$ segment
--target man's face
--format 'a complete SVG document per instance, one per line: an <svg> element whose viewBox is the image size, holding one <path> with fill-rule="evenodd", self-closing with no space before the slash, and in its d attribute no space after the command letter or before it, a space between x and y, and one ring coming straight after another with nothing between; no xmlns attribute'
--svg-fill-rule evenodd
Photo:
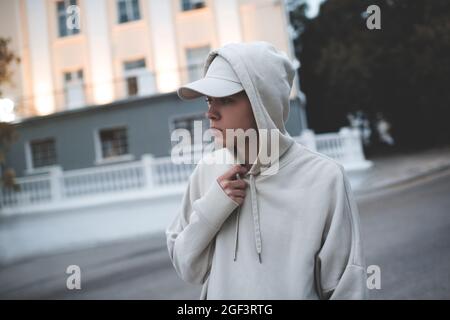
<svg viewBox="0 0 450 320"><path fill-rule="evenodd" d="M219 141L224 147L226 144L226 129L242 129L245 131L249 129L257 129L257 127L250 102L244 90L243 91L233 95L221 98L216 98L207 96L206 100L208 104L208 111L206 115L210 121L210 127L218 130L215 138L223 141Z"/></svg>

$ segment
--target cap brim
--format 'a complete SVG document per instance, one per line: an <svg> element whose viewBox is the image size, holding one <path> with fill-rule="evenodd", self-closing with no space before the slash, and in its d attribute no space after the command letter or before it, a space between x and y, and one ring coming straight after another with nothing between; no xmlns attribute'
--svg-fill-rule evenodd
<svg viewBox="0 0 450 320"><path fill-rule="evenodd" d="M224 97L232 95L244 90L241 84L235 82L222 79L212 78L202 78L202 79L192 82L181 87L177 91L177 93L180 98L184 100L188 100L198 98L203 96L218 97Z"/></svg>

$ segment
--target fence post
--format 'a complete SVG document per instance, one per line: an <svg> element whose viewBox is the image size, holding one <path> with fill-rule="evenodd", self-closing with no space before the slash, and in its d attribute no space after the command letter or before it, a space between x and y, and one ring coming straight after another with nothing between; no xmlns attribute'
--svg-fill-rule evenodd
<svg viewBox="0 0 450 320"><path fill-rule="evenodd" d="M356 169L364 169L368 168L372 166L372 162L365 159L365 156L363 151L361 135L359 129L345 127L340 129L339 135L343 141L345 152L345 157L344 157L347 168Z"/></svg>
<svg viewBox="0 0 450 320"><path fill-rule="evenodd" d="M63 172L61 167L60 166L56 166L52 168L49 170L50 180L51 198L54 203L55 202L61 201L64 195L64 189Z"/></svg>
<svg viewBox="0 0 450 320"><path fill-rule="evenodd" d="M154 156L150 154L146 154L142 155L141 160L143 168L145 185L146 188L152 188L155 184L153 168L154 160Z"/></svg>
<svg viewBox="0 0 450 320"><path fill-rule="evenodd" d="M355 143L354 139L354 136L351 131L348 127L341 127L338 133L340 138L342 142L343 152L342 162L346 164L346 165L351 164L355 161L355 156L354 152L353 143Z"/></svg>
<svg viewBox="0 0 450 320"><path fill-rule="evenodd" d="M360 161L364 161L366 160L365 157L363 150L361 133L358 129L354 128L352 128L352 133L354 141L354 146L355 160Z"/></svg>

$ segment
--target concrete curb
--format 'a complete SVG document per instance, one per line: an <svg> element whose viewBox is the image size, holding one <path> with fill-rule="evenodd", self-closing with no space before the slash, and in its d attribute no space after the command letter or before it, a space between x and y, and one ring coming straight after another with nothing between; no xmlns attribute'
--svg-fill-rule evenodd
<svg viewBox="0 0 450 320"><path fill-rule="evenodd" d="M373 187L361 189L356 189L353 193L357 196L363 196L380 191L385 189L394 187L410 182L429 176L435 174L446 171L446 170L450 169L450 161L449 163L415 174L411 175L407 177L403 177L398 179L394 179L388 182L377 185Z"/></svg>

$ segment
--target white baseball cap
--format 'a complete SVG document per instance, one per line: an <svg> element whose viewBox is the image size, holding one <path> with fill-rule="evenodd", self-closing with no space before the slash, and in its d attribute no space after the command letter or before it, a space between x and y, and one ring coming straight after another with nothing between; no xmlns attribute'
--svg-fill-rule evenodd
<svg viewBox="0 0 450 320"><path fill-rule="evenodd" d="M239 79L229 63L224 58L219 55L217 55L211 63L204 78L198 80L187 84L180 87L177 91L179 97L184 100L188 100L197 98L203 96L217 97L217 98L229 96L235 94L244 90Z"/></svg>

